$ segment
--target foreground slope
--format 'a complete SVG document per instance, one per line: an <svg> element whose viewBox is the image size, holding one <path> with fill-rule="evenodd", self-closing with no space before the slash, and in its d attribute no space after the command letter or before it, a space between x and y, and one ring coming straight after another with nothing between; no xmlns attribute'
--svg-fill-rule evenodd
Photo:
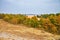
<svg viewBox="0 0 60 40"><path fill-rule="evenodd" d="M40 30L33 28L27 27L23 25L14 25L4 21L1 19L0 20L0 40L59 40L60 36L54 35L50 33L48 33L42 30Z"/></svg>

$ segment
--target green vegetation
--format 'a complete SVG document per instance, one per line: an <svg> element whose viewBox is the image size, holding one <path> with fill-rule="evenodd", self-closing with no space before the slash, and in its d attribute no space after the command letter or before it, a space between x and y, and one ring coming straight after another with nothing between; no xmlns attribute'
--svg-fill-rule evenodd
<svg viewBox="0 0 60 40"><path fill-rule="evenodd" d="M52 14L44 14L31 17L33 18L29 18L25 15L19 14L5 14L1 13L0 15L0 19L4 19L3 20L13 24L21 24L35 28L39 28L48 32L55 34L59 34L60 36L60 13ZM38 20L39 17L40 20Z"/></svg>

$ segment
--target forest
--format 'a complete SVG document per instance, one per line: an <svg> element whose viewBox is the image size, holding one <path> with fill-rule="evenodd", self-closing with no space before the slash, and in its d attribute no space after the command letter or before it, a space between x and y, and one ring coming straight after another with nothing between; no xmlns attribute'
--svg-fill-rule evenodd
<svg viewBox="0 0 60 40"><path fill-rule="evenodd" d="M0 19L2 19L7 22L15 25L22 24L28 26L26 27L31 27L36 28L40 30L43 30L53 34L57 34L60 35L60 13L55 13L57 14L51 13L53 14L47 14L35 15L31 18L30 17L29 19L27 15L17 14L8 14L0 13ZM39 19L39 20L38 21L38 19Z"/></svg>

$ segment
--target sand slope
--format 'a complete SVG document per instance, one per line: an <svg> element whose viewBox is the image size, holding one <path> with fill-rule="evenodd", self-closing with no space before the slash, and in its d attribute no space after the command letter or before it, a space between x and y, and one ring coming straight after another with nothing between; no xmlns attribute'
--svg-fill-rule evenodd
<svg viewBox="0 0 60 40"><path fill-rule="evenodd" d="M54 35L50 33L48 33L42 30L40 30L33 28L27 27L23 25L14 25L4 21L1 19L0 20L0 40L59 40L60 36Z"/></svg>

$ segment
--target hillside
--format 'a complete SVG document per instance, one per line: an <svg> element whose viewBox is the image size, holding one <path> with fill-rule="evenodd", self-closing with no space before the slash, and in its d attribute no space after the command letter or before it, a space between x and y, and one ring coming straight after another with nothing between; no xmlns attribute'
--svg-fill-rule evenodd
<svg viewBox="0 0 60 40"><path fill-rule="evenodd" d="M60 38L60 36L54 35L50 33L44 32L46 31L36 29L34 28L30 28L23 25L14 25L4 21L1 19L0 20L0 40L56 40Z"/></svg>

